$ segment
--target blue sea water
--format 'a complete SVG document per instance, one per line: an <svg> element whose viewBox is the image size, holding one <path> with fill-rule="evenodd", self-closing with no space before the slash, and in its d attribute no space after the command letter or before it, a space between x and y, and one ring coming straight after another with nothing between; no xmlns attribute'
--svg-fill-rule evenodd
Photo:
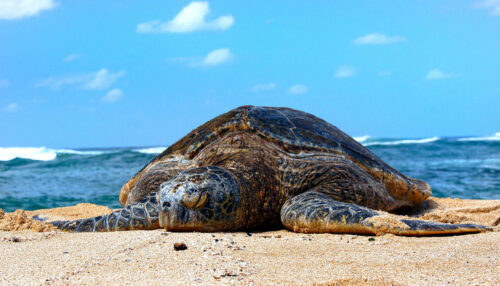
<svg viewBox="0 0 500 286"><path fill-rule="evenodd" d="M134 148L78 149L52 149L41 147L39 148L0 148L0 208L9 212L19 208L28 210L66 206L84 202L99 204L114 208L120 207L118 196L122 185L141 168L166 147ZM432 187L434 197L452 197L472 199L500 199L500 132L492 136L486 137L451 138L396 139L361 137L355 139L368 148L386 162L406 175L424 180Z"/></svg>

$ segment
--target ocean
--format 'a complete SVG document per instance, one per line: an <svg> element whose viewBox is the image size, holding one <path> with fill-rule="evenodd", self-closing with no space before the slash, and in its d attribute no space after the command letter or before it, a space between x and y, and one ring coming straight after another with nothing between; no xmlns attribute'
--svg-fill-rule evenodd
<svg viewBox="0 0 500 286"><path fill-rule="evenodd" d="M124 148L60 149L53 149L42 147L24 148L0 148L0 207L8 212L18 209L30 210L66 206L84 202L99 204L114 208L119 208L118 196L122 185L143 166L167 147ZM368 136L356 137L357 140L390 165L405 174L426 181L433 188L433 197L452 197L470 199L500 199L500 133L485 137L469 137L406 139L373 138Z"/></svg>

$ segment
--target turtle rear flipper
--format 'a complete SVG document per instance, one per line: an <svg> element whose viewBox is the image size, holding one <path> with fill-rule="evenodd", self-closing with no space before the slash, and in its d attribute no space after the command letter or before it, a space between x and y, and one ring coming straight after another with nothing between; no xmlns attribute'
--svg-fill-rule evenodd
<svg viewBox="0 0 500 286"><path fill-rule="evenodd" d="M296 232L311 233L339 233L362 234L373 234L377 235L387 233L409 236L442 235L450 234L473 233L481 232L491 230L491 228L473 224L449 224L418 220L404 219L399 218L398 216L376 211L356 204L337 201L325 194L314 191L309 191L290 199L284 204L281 210L281 221L285 227Z"/></svg>

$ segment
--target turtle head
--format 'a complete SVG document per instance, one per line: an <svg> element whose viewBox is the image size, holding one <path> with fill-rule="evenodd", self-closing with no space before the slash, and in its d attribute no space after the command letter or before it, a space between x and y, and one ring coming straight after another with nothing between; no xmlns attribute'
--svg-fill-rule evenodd
<svg viewBox="0 0 500 286"><path fill-rule="evenodd" d="M237 183L231 174L227 171L218 167L204 167L200 168L192 169L180 173L174 178L162 184L157 194L160 210L160 225L170 231L222 231L232 229L238 224L238 218L241 217L241 201L239 188Z"/></svg>

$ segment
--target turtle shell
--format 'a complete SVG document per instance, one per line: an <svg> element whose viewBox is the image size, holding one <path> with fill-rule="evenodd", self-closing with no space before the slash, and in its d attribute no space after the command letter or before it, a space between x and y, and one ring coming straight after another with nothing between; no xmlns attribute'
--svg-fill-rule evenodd
<svg viewBox="0 0 500 286"><path fill-rule="evenodd" d="M196 156L201 150L215 141L233 133L247 132L255 134L280 146L285 151L297 154L306 152L311 153L332 153L344 156L362 167L381 181L391 178L398 177L397 181L405 180L407 185L410 179L396 171L352 138L333 125L311 114L289 108L277 107L241 106L217 117L200 126L169 147L163 152L153 159L125 184L120 195L120 203L126 201L126 196L140 178L143 173L160 161L171 159L180 159L189 160Z"/></svg>
<svg viewBox="0 0 500 286"><path fill-rule="evenodd" d="M352 138L333 125L311 114L289 108L277 107L243 106L232 110L213 119L200 126L172 145L152 160L146 167L151 164L169 158L191 159L202 149L213 142L231 133L238 132L251 132L276 144L286 151L298 154L302 152L314 152L344 154L348 156L362 164L377 168L392 169L375 155Z"/></svg>

